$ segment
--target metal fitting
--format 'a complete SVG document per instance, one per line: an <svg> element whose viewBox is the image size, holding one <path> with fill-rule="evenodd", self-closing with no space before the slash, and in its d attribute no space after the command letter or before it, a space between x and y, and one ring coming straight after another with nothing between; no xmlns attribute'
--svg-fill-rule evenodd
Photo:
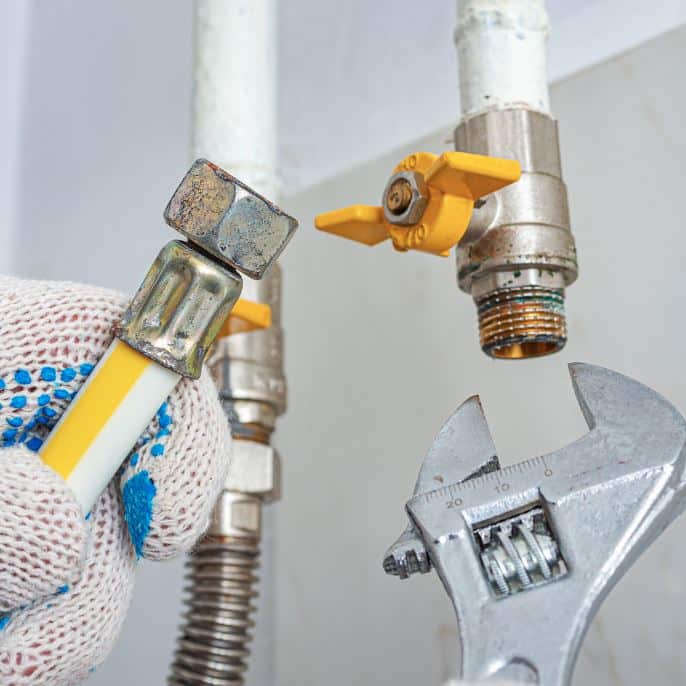
<svg viewBox="0 0 686 686"><path fill-rule="evenodd" d="M208 253L252 278L260 279L278 258L298 226L297 221L268 200L219 167L203 159L199 159L191 167L167 205L164 215L166 222Z"/></svg>
<svg viewBox="0 0 686 686"><path fill-rule="evenodd" d="M283 366L283 332L281 326L281 271L278 262L261 281L245 280L243 295L253 301L269 304L272 315L272 323L269 328L247 333L240 333L219 339L209 355L208 364L220 392L220 397L231 423L233 436L253 438L260 426L270 432L275 426L276 418L285 411L287 387Z"/></svg>
<svg viewBox="0 0 686 686"><path fill-rule="evenodd" d="M428 204L429 192L422 174L417 172L409 171L402 171L392 175L387 184L382 197L382 205L385 219L394 225L411 226L420 221Z"/></svg>
<svg viewBox="0 0 686 686"><path fill-rule="evenodd" d="M524 108L487 111L462 121L455 131L455 146L459 151L517 159L521 163L522 175L518 183L503 188L488 196L474 212L466 234L457 247L457 275L459 287L472 295L477 305L482 349L490 356L511 359L539 356L561 350L567 339L564 305L564 289L576 280L578 270L574 240L571 232L566 188L562 179L556 121L549 115Z"/></svg>
<svg viewBox="0 0 686 686"><path fill-rule="evenodd" d="M230 466L225 480L223 489L214 507L211 522L206 535L217 539L246 536L259 537L261 530L261 519L262 505L276 500L280 497L281 479L280 458L275 449L269 445L247 440L233 440L228 458Z"/></svg>
<svg viewBox="0 0 686 686"><path fill-rule="evenodd" d="M262 509L262 502L259 496L232 491L224 490L220 495L212 512L211 522L205 535L216 540L223 540L229 537L242 538L246 537L258 539L261 533Z"/></svg>
<svg viewBox="0 0 686 686"><path fill-rule="evenodd" d="M203 361L212 343L241 293L242 279L232 268L225 267L180 241L172 241L163 248L150 268L141 286L129 305L118 328L117 334L120 339L149 358L183 376L196 378L200 376Z"/></svg>
<svg viewBox="0 0 686 686"><path fill-rule="evenodd" d="M225 483L225 490L258 496L265 503L272 502L279 499L281 482L280 457L275 449L270 445L253 441L237 439L233 441L229 458L229 468Z"/></svg>

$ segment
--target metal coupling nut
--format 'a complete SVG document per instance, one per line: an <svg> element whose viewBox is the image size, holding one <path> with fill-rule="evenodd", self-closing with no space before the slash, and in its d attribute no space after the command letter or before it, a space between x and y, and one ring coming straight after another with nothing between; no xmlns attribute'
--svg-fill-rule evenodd
<svg viewBox="0 0 686 686"><path fill-rule="evenodd" d="M490 194L475 210L466 233L457 248L457 275L460 288L473 296L477 307L482 350L492 357L515 359L544 355L560 350L566 343L567 335L564 302L565 288L575 281L578 270L575 243L571 232L566 187L562 179L556 120L548 115L521 107L502 110L491 110L462 121L455 131L455 149L466 152L518 159L522 170L520 181Z"/></svg>
<svg viewBox="0 0 686 686"><path fill-rule="evenodd" d="M298 226L297 221L268 200L219 167L203 159L199 159L192 166L173 195L165 210L164 216L167 223L205 251L250 277L260 279L280 255Z"/></svg>
<svg viewBox="0 0 686 686"><path fill-rule="evenodd" d="M240 295L242 287L242 279L235 271L200 253L181 241L171 241L161 250L127 309L118 328L117 336L129 345L151 359L183 376L196 378L200 376L203 361L211 345Z"/></svg>

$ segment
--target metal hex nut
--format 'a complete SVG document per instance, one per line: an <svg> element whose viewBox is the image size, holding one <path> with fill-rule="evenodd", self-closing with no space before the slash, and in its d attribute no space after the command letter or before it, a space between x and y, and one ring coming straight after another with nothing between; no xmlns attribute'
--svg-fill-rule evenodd
<svg viewBox="0 0 686 686"><path fill-rule="evenodd" d="M244 533L259 533L261 526L261 502L245 498L243 499L238 498L232 502L230 508L230 524L232 529L237 529Z"/></svg>
<svg viewBox="0 0 686 686"><path fill-rule="evenodd" d="M171 198L164 212L165 221L195 244L222 262L253 278L260 279L278 257L294 233L298 225L297 221L268 200L219 167L204 159L198 159L192 166Z"/></svg>
<svg viewBox="0 0 686 686"><path fill-rule="evenodd" d="M401 171L391 176L384 190L382 201L384 216L387 221L395 225L408 226L416 224L421 220L429 200L429 191L421 173L410 171ZM389 196L394 186L401 180L405 182L409 192L408 200L402 212L397 213L392 211L389 206Z"/></svg>
<svg viewBox="0 0 686 686"><path fill-rule="evenodd" d="M259 537L261 526L261 513L263 503L259 496L223 490L220 494L212 511L211 520L206 533L209 537Z"/></svg>
<svg viewBox="0 0 686 686"><path fill-rule="evenodd" d="M280 457L274 448L269 445L247 440L233 440L231 449L230 464L224 486L226 490L261 496L266 503L276 500L280 497L281 478L280 469Z"/></svg>

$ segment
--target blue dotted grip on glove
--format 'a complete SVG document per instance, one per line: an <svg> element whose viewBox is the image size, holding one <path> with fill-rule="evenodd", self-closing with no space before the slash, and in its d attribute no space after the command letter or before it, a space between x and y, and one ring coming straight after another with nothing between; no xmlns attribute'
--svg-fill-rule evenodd
<svg viewBox="0 0 686 686"><path fill-rule="evenodd" d="M42 385L48 384L53 387L50 393L42 393L36 399L26 392L33 383L33 377L28 369L21 368L6 377L0 377L0 409L10 414L4 418L8 428L1 429L1 447L24 445L33 452L38 452L47 436L78 392L79 388L95 367L88 362L74 367L70 366L59 370L51 366L42 366L37 379ZM164 455L166 439L171 435L173 420L168 402L164 402L158 410L152 424L153 432L147 432L139 438L129 459L129 466L135 473L124 485L122 492L124 513L131 539L138 559L142 556L144 543L149 532L153 511L153 502L158 489L147 470L135 471L141 459L141 450L149 445L148 455L158 459ZM10 616L0 616L0 631L6 624ZM33 409L29 417L25 415Z"/></svg>

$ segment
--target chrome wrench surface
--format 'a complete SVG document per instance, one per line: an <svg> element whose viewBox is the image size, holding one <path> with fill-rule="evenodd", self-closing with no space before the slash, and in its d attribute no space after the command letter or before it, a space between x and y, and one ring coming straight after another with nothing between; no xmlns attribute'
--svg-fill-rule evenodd
<svg viewBox="0 0 686 686"><path fill-rule="evenodd" d="M411 524L383 559L386 572L402 577L435 568L454 605L460 627L462 647L462 678L470 680L508 679L545 686L564 686L569 684L581 641L602 600L632 563L685 508L686 422L673 406L651 389L618 373L583 363L569 366L573 385L590 432L570 445L545 456L500 469L478 397L467 400L445 424L422 465L413 496L405 506Z"/></svg>

